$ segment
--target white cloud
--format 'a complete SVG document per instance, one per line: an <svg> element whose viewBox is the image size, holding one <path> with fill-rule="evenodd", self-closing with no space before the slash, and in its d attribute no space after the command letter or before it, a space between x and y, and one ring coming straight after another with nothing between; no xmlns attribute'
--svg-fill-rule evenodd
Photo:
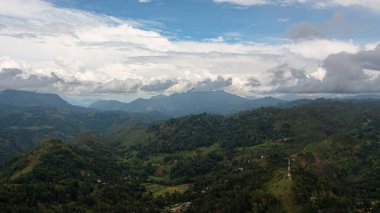
<svg viewBox="0 0 380 213"><path fill-rule="evenodd" d="M320 8L324 8L338 6L346 6L344 7L357 6L362 7L376 12L380 12L380 1L376 0L214 0L215 3L228 3L243 6L252 6L269 4L278 5L282 5L303 4L310 5L314 7Z"/></svg>
<svg viewBox="0 0 380 213"><path fill-rule="evenodd" d="M214 0L214 2L219 3L229 3L244 6L245 6L262 5L267 4L272 2L269 0Z"/></svg>
<svg viewBox="0 0 380 213"><path fill-rule="evenodd" d="M378 12L380 12L380 1L376 0L325 0L319 1L313 0L316 6L323 7L342 6L357 6L365 8Z"/></svg>
<svg viewBox="0 0 380 213"><path fill-rule="evenodd" d="M142 85L142 81L141 81L137 79L131 79L129 78L125 80L113 80L101 85L94 90L95 93L134 93L138 91L138 90Z"/></svg>
<svg viewBox="0 0 380 213"><path fill-rule="evenodd" d="M286 45L283 46L286 47L292 52L303 56L310 59L316 59L321 60L325 59L329 55L335 53L343 52L354 53L359 51L359 47L351 41L341 41L333 40L319 39L314 40L309 40L302 42L298 42Z"/></svg>
<svg viewBox="0 0 380 213"><path fill-rule="evenodd" d="M206 39L203 41L210 42L225 42L225 41L224 37L220 36L219 36L215 38Z"/></svg>
<svg viewBox="0 0 380 213"><path fill-rule="evenodd" d="M0 0L0 73L9 79L22 82L22 84L6 84L16 89L29 89L46 90L64 93L120 93L181 92L204 85L202 89L223 89L243 95L250 95L271 89L271 73L267 71L284 64L288 64L296 70L301 70L308 76L315 76L320 78L323 73L318 70L322 61L331 54L344 51L354 53L360 50L359 46L351 41L319 39L296 41L289 41L279 44L249 43L245 42L227 43L222 36L206 41L174 41L154 30L142 27L142 23L72 9L60 8L41 0ZM15 68L21 71L10 72L9 68ZM47 82L45 87L40 87L44 82ZM231 36L240 36L234 32ZM28 84L31 80L36 84Z"/></svg>
<svg viewBox="0 0 380 213"><path fill-rule="evenodd" d="M272 71L272 82L273 87L271 91L287 93L378 93L380 89L380 44L374 49L361 51L354 54L345 53L331 54L324 60L322 66L316 72L311 75L307 75L303 72L296 69L288 65L279 66Z"/></svg>

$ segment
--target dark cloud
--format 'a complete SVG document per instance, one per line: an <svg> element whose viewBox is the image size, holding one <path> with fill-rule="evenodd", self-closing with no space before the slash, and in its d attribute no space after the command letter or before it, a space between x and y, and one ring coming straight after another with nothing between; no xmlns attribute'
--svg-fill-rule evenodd
<svg viewBox="0 0 380 213"><path fill-rule="evenodd" d="M193 90L196 91L212 91L223 90L224 88L229 86L232 85L232 78L225 78L221 76L217 76L217 78L213 80L211 79L207 79L198 83L197 84L194 88Z"/></svg>
<svg viewBox="0 0 380 213"><path fill-rule="evenodd" d="M131 79L129 78L125 80L113 80L101 85L94 90L95 93L136 93L138 90L142 85L142 81L137 79Z"/></svg>
<svg viewBox="0 0 380 213"><path fill-rule="evenodd" d="M58 84L65 84L65 82L54 73L52 73L49 75L38 75L36 74L26 75L22 70L13 68L5 68L0 71L0 89L32 89L34 90L51 88Z"/></svg>
<svg viewBox="0 0 380 213"><path fill-rule="evenodd" d="M306 21L298 23L289 27L287 31L287 37L294 40L306 39L319 38L325 38L331 35L350 35L352 31L352 23L346 19L345 15L340 12L336 12L334 16L327 20L321 23L314 23Z"/></svg>
<svg viewBox="0 0 380 213"><path fill-rule="evenodd" d="M380 92L380 44L374 50L362 51L355 54L341 53L329 55L324 61L323 68L327 71L322 81L298 72L290 72L291 68L286 71L280 68L274 70L272 78L272 85L274 88L271 92L294 93L376 93ZM372 71L372 75L368 73Z"/></svg>
<svg viewBox="0 0 380 213"><path fill-rule="evenodd" d="M177 82L172 80L154 80L148 84L145 85L141 87L141 90L146 91L162 91L167 89L171 87L176 84L177 84Z"/></svg>
<svg viewBox="0 0 380 213"><path fill-rule="evenodd" d="M257 87L258 87L262 85L262 84L258 79L254 77L251 77L246 80L247 82L243 85L249 88L249 91L254 93L255 91L256 93Z"/></svg>
<svg viewBox="0 0 380 213"><path fill-rule="evenodd" d="M23 73L20 69L12 68L5 68L1 70L0 75L0 80L7 80L12 79Z"/></svg>
<svg viewBox="0 0 380 213"><path fill-rule="evenodd" d="M269 71L272 73L272 80L270 81L270 85L273 86L285 86L290 84L293 82L307 79L307 77L304 72L305 71L293 68L287 64L283 64Z"/></svg>
<svg viewBox="0 0 380 213"><path fill-rule="evenodd" d="M253 77L251 77L247 79L247 84L246 82L245 86L254 87L252 88L256 87L261 86L261 82L257 79Z"/></svg>

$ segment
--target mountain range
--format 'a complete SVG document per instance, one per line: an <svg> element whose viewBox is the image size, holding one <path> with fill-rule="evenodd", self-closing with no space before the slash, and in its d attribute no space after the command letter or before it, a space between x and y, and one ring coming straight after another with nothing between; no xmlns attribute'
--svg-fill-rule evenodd
<svg viewBox="0 0 380 213"><path fill-rule="evenodd" d="M250 109L271 106L278 106L287 102L271 97L267 97L253 100L245 98L222 91L211 91L209 92L195 92L177 93L167 96L163 95L155 96L149 99L138 99L129 103L125 103L113 100L104 100L98 101L90 105L89 108L104 111L114 110L118 111L137 112L143 113L155 111L163 113L167 115L176 117L191 114L207 113L220 114L230 114Z"/></svg>
<svg viewBox="0 0 380 213"><path fill-rule="evenodd" d="M279 97L279 98L270 97L258 98L254 97L246 98L223 91L210 91L206 92L192 91L181 93L176 93L169 95L162 95L154 96L148 99L139 98L129 103L113 100L98 100L86 107L73 105L69 103L56 94L42 93L28 91L12 90L4 90L0 92L0 107L47 107L72 111L79 112L110 111L121 111L139 113L149 113L153 112L160 113L167 116L174 117L182 116L192 114L206 113L217 114L231 114L242 111L263 107L283 107L300 105L313 102L313 99L308 99L301 96L294 96L293 99ZM361 94L353 96L345 96L340 98L330 99L319 98L315 100L333 100L350 101L379 100L380 96L375 94Z"/></svg>
<svg viewBox="0 0 380 213"><path fill-rule="evenodd" d="M12 90L4 90L0 92L0 106L3 107L46 107L53 108L62 109L79 112L86 112L90 111L90 109L83 107L73 105L69 103L56 94L44 93L40 93L28 91Z"/></svg>

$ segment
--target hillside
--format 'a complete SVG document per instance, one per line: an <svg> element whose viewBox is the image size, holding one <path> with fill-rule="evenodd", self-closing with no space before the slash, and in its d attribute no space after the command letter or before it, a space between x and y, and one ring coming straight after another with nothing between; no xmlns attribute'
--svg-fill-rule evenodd
<svg viewBox="0 0 380 213"><path fill-rule="evenodd" d="M75 206L91 211L137 210L141 212L162 212L180 209L190 212L319 212L376 212L380 210L379 178L380 152L380 102L346 102L322 100L309 104L288 108L263 108L228 116L203 114L188 116L148 125L129 125L126 129L110 132L105 138L93 133L86 133L74 138L71 144L63 144L59 142L47 143L27 154L15 158L4 165L0 173L1 181L0 190L4 196L0 200L0 206L40 211L45 210L70 211ZM104 175L113 174L103 187L111 186L112 190L102 192L102 184L98 184L96 179L89 179L82 177L83 171L102 179L108 179ZM134 188L126 188L117 181L125 175L133 180ZM34 191L45 192L51 196L35 197ZM25 196L31 197L30 201L24 204L19 202ZM69 189L65 188L68 182L75 184ZM113 141L117 141L113 148L107 146ZM59 195L74 193L63 198ZM90 197L90 201L86 201L85 197Z"/></svg>
<svg viewBox="0 0 380 213"><path fill-rule="evenodd" d="M87 112L92 111L83 107L75 106L70 104L64 100L59 96L55 94L48 94L32 92L28 91L12 90L4 90L0 92L0 107L48 107L74 111L81 112Z"/></svg>
<svg viewBox="0 0 380 213"><path fill-rule="evenodd" d="M73 111L69 109L55 108L45 106L15 107L3 107L0 107L0 164L5 161L16 155L29 150L35 147L44 139L48 137L58 137L67 140L82 132L94 131L100 134L104 134L111 131L115 131L124 126L130 124L138 125L139 123L144 124L157 120L166 119L166 117L159 114L144 114L121 112L83 112Z"/></svg>
<svg viewBox="0 0 380 213"><path fill-rule="evenodd" d="M62 141L55 139L50 139L43 142L40 147L27 154L18 157L9 162L7 166L2 171L0 175L2 184L0 188L0 208L6 212L12 212L16 211L25 212L70 212L99 211L124 212L141 211L143 206L147 209L152 209L147 201L149 201L149 196L145 195L145 190L141 183L143 176L131 170L128 165L123 164L113 152L112 148L99 145L94 145L89 149L78 146L66 145Z"/></svg>

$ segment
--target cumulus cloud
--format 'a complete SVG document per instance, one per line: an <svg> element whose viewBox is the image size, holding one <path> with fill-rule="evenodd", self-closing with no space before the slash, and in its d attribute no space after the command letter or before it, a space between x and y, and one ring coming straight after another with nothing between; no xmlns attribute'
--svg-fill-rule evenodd
<svg viewBox="0 0 380 213"><path fill-rule="evenodd" d="M141 90L146 91L155 91L155 92L159 91L163 91L168 89L177 83L176 81L170 80L154 80L149 83L141 87Z"/></svg>
<svg viewBox="0 0 380 213"><path fill-rule="evenodd" d="M190 41L172 40L156 30L154 24L123 19L72 9L57 7L53 4L42 0L25 1L21 0L1 0L0 5L0 56L8 56L0 59L0 69L4 79L14 83L7 83L6 80L0 81L2 87L26 89L67 93L135 93L140 91L144 93L153 93L159 91L164 93L181 92L193 89L205 91L226 89L227 91L243 95L252 95L252 92L259 93L274 88L284 88L289 85L279 85L272 82L272 73L267 71L284 64L296 70L303 70L307 79L321 74L315 72L327 56L344 51L354 54L360 50L360 46L349 40L330 40L325 38L303 39L276 44L237 42L233 43L223 42L224 38L239 37L237 33L226 34L213 41ZM20 70L18 71L6 71L7 67ZM295 78L300 78L301 74L293 73ZM289 79L289 83L295 83Z"/></svg>
<svg viewBox="0 0 380 213"><path fill-rule="evenodd" d="M254 77L247 77L249 78L245 79L244 87L251 93L257 93L259 88L262 84L262 82L258 79Z"/></svg>
<svg viewBox="0 0 380 213"><path fill-rule="evenodd" d="M32 90L34 89L47 90L52 87L58 87L65 83L65 82L54 73L50 73L49 75L39 75L35 74L24 76L22 75L26 74L21 70L16 68L5 68L0 71L0 89L21 89Z"/></svg>
<svg viewBox="0 0 380 213"><path fill-rule="evenodd" d="M225 78L221 76L217 76L216 79L207 79L196 84L193 90L194 91L215 91L222 90L227 87L231 85L232 85L232 78Z"/></svg>
<svg viewBox="0 0 380 213"><path fill-rule="evenodd" d="M376 93L380 92L380 44L374 49L361 51L355 54L350 54L344 52L330 55L324 60L322 68L325 70L325 75L321 80L313 76L306 76L302 71L296 70L287 66L277 67L273 72L272 85L276 88L270 92L295 93Z"/></svg>
<svg viewBox="0 0 380 213"><path fill-rule="evenodd" d="M125 80L113 80L101 85L94 90L95 93L134 93L138 91L138 90L142 85L142 81L137 79L129 79L129 78Z"/></svg>

